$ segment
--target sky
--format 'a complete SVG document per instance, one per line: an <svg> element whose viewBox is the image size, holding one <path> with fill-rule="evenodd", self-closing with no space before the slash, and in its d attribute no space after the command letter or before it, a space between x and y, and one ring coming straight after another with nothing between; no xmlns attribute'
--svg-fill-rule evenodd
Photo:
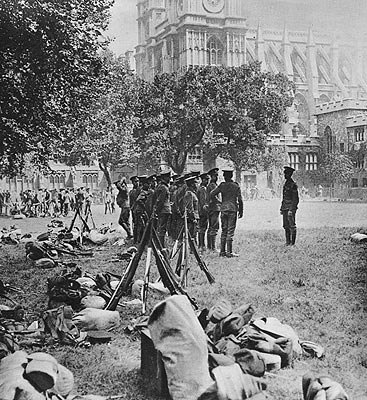
<svg viewBox="0 0 367 400"><path fill-rule="evenodd" d="M137 39L138 35L137 30L137 21L136 23L137 15L136 0L115 0L115 3L111 11L111 20L108 32L108 36L117 38L110 45L110 49L118 55L123 54L128 50L134 51L134 49L137 44Z"/></svg>
<svg viewBox="0 0 367 400"><path fill-rule="evenodd" d="M249 21L251 25L256 26L263 18L264 29L267 24L267 19L280 26L289 25L289 29L304 30L313 25L315 29L322 27L321 29L326 31L331 30L336 31L343 36L351 31L367 33L367 0L242 0ZM108 36L117 38L109 47L118 55L125 53L126 50L133 50L137 44L137 11L136 4L137 0L116 0L111 12L111 21ZM302 27L302 17L295 21L287 13L290 7L298 9L298 14L304 15ZM293 25L298 23L298 27Z"/></svg>

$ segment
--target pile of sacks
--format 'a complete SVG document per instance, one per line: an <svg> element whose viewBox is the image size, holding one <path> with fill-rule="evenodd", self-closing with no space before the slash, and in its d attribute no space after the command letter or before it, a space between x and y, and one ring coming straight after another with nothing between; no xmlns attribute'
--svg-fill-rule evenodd
<svg viewBox="0 0 367 400"><path fill-rule="evenodd" d="M55 394L55 400L69 395L73 388L74 384L74 378L72 372L65 367L59 364L55 358L46 353L40 352L28 354L23 351L17 351L0 360L0 398L3 400L13 400L17 399L38 400L52 399Z"/></svg>
<svg viewBox="0 0 367 400"><path fill-rule="evenodd" d="M209 310L205 310L197 317L186 296L174 295L156 305L149 318L148 326L155 348L161 353L166 373L169 392L173 400L240 400L249 398L259 400L270 399L266 391L266 383L261 378L266 372L291 365L293 354L302 354L302 348L296 334L291 327L282 324L274 318L253 319L254 311L250 305L243 306L233 311L228 301L222 300ZM307 374L303 380L304 400L347 400L348 397L340 385L328 377L314 377Z"/></svg>
<svg viewBox="0 0 367 400"><path fill-rule="evenodd" d="M56 267L57 263L54 259L58 257L58 252L55 250L49 249L46 242L28 241L25 245L26 254L26 258L32 262L33 262L35 266L46 269Z"/></svg>
<svg viewBox="0 0 367 400"><path fill-rule="evenodd" d="M22 236L22 232L20 228L16 225L14 225L7 227L3 227L0 232L0 241L4 244L19 244L20 241Z"/></svg>
<svg viewBox="0 0 367 400"><path fill-rule="evenodd" d="M23 351L17 351L12 354L2 359L0 363L0 399L3 400L102 400L107 400L111 397L91 395L79 395L73 394L74 390L74 377L72 372L61 364L51 355L43 352L39 352L28 354Z"/></svg>
<svg viewBox="0 0 367 400"><path fill-rule="evenodd" d="M45 324L45 330L55 339L64 344L77 344L85 340L86 336L82 332L97 331L108 331L117 327L120 325L120 316L118 311L110 311L104 309L107 303L107 300L119 282L118 280L112 280L110 274L99 274L94 278L87 276L82 276L82 270L77 267L73 270L69 271L66 269L60 273L48 279L48 293L49 297L48 310L43 312L42 317Z"/></svg>
<svg viewBox="0 0 367 400"><path fill-rule="evenodd" d="M202 325L212 343L209 360L212 365L230 365L236 362L244 372L256 376L263 376L266 371L275 371L291 365L293 355L302 355L302 349L297 334L290 326L283 324L276 318L254 318L254 309L250 304L246 304L236 309L232 309L230 302L225 299L220 299L211 309L203 312L205 318L201 317Z"/></svg>

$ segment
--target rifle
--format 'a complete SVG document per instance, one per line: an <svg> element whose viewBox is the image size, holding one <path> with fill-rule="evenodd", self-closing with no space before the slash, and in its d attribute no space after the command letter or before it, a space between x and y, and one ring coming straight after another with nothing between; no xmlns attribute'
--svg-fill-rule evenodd
<svg viewBox="0 0 367 400"><path fill-rule="evenodd" d="M166 288L170 291L171 295L180 294L187 296L187 297L195 309L198 310L198 305L194 299L190 297L186 291L182 287L179 282L177 277L172 270L171 266L165 257L159 249L156 240L152 239L152 247L156 260L157 267L163 283Z"/></svg>
<svg viewBox="0 0 367 400"><path fill-rule="evenodd" d="M184 255L182 261L184 262L183 265L183 272L181 280L181 283L183 287L187 287L188 280L189 264L189 260L188 256L189 246L188 236L189 232L188 233L187 215L187 211L185 207L184 216L184 222L183 239L183 243L182 250Z"/></svg>
<svg viewBox="0 0 367 400"><path fill-rule="evenodd" d="M171 251L170 258L171 260L176 256L178 251L180 250L179 245L180 239L183 233L183 231L184 227L182 226L176 240L175 241L173 247Z"/></svg>
<svg viewBox="0 0 367 400"><path fill-rule="evenodd" d="M128 277L131 273L132 265L137 254L137 252L131 251L131 257L128 265L115 290L106 306L103 308L106 310L114 311L116 309L120 299L126 291L125 286L126 288L127 275Z"/></svg>
<svg viewBox="0 0 367 400"><path fill-rule="evenodd" d="M142 314L144 315L146 312L147 297L148 295L149 283L150 267L152 251L152 233L153 225L151 222L150 225L149 230L150 232L147 250L146 265L144 277L144 284L142 290Z"/></svg>
<svg viewBox="0 0 367 400"><path fill-rule="evenodd" d="M215 278L214 277L210 272L205 262L200 256L196 247L196 245L190 233L188 231L188 237L190 248L194 255L196 260L199 267L205 274L210 284L214 283L215 282Z"/></svg>

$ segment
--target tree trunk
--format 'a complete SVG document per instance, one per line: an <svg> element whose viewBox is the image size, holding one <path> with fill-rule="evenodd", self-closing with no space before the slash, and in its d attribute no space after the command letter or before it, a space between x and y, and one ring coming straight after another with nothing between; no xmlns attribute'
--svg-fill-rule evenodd
<svg viewBox="0 0 367 400"><path fill-rule="evenodd" d="M107 166L101 162L99 162L99 166L102 172L103 172L107 182L107 186L110 187L112 186L111 177L110 172Z"/></svg>
<svg viewBox="0 0 367 400"><path fill-rule="evenodd" d="M240 168L236 166L235 169L235 179L237 183L241 186L242 180L242 172L241 168Z"/></svg>

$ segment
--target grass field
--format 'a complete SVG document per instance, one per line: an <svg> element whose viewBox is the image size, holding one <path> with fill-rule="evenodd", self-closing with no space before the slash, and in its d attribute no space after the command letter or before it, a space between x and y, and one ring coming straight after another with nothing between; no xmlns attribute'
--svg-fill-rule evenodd
<svg viewBox="0 0 367 400"><path fill-rule="evenodd" d="M314 341L325 347L326 355L323 360L309 359L295 359L292 367L280 371L274 376L266 376L268 391L276 399L302 399L301 382L302 375L308 371L329 374L342 384L352 400L367 399L367 284L366 245L354 244L349 241L350 234L364 229L367 204L316 203L306 202L301 204L298 217L299 239L296 247L284 247L278 205L276 201L247 203L245 217L239 223L234 246L241 256L235 259L223 259L212 253L206 253L204 257L217 282L210 286L195 264L191 265L189 293L195 297L201 307L212 305L219 297L226 297L235 306L251 302L259 314L273 316L293 327L301 339ZM132 307L121 311L122 326L116 331L111 344L95 345L89 349L55 345L42 349L56 356L58 360L73 371L76 379L76 392L81 393L91 393L105 395L120 395L127 399L157 399L141 380L139 372L140 358L140 337L124 334L124 328L140 315L140 308ZM58 268L51 270L38 270L25 261L24 246L3 245L1 249L0 260L3 280L22 287L25 293L16 297L27 309L27 320L32 323L47 305L46 278L58 272ZM79 259L82 269L92 274L103 271L119 273L126 266L108 262L109 257L117 251L116 247L102 246L93 259ZM15 222L28 232L42 232L49 220L43 219L33 219L18 221L0 218L0 228ZM94 213L97 224L117 220L117 215L104 217L100 208L96 207ZM135 277L142 278L144 265L143 261ZM150 309L158 298L150 296Z"/></svg>

